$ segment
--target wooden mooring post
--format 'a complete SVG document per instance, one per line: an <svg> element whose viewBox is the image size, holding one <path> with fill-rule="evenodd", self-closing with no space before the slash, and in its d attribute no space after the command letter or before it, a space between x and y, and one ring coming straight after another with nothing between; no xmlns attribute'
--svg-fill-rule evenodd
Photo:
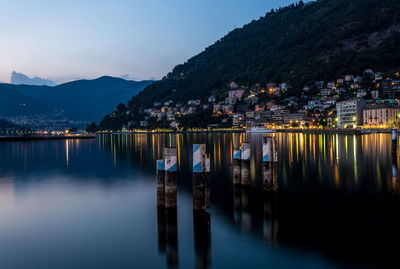
<svg viewBox="0 0 400 269"><path fill-rule="evenodd" d="M157 178L157 206L160 207L164 207L165 205L165 161L164 159L162 160L157 160L156 164Z"/></svg>
<svg viewBox="0 0 400 269"><path fill-rule="evenodd" d="M177 149L175 148L165 148L165 207L168 208L173 208L177 207Z"/></svg>
<svg viewBox="0 0 400 269"><path fill-rule="evenodd" d="M236 186L240 185L241 183L241 151L239 150L234 150L233 153L233 185Z"/></svg>
<svg viewBox="0 0 400 269"><path fill-rule="evenodd" d="M205 201L205 183L204 179L205 161L205 144L193 144L193 210L205 210L206 206Z"/></svg>

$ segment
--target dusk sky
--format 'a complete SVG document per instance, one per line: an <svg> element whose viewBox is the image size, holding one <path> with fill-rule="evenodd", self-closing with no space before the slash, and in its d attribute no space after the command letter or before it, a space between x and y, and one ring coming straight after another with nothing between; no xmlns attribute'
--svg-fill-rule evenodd
<svg viewBox="0 0 400 269"><path fill-rule="evenodd" d="M160 78L169 72L174 66L183 62L200 52L230 31L264 15L271 9L297 2L292 0L159 0L115 0L111 1L99 0L80 1L76 0L63 1L53 0L20 0L16 1L0 0L1 11L0 22L0 81L9 82L11 72L15 70L31 77L35 76L51 79L58 83L79 78L93 78L104 75L121 76L127 74L133 79Z"/></svg>

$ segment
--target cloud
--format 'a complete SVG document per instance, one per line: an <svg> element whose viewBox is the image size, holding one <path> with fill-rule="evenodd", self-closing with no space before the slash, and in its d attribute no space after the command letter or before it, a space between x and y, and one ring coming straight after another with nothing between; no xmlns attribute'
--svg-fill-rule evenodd
<svg viewBox="0 0 400 269"><path fill-rule="evenodd" d="M41 85L54 86L56 85L52 80L35 77L31 78L21 73L16 73L18 72L14 71L11 74L11 84L18 84L37 85Z"/></svg>

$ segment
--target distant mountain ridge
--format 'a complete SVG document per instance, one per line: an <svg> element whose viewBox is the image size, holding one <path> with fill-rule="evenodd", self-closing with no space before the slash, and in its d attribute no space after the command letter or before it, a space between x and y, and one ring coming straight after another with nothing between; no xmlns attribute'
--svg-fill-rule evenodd
<svg viewBox="0 0 400 269"><path fill-rule="evenodd" d="M228 82L235 81L240 85L251 86L259 83L263 88L269 82L288 82L292 86L287 94L300 96L302 86L311 85L316 81L334 79L347 74L360 74L368 68L384 72L400 69L400 0L319 0L305 4L301 2L269 12L263 17L233 31L183 64L178 65L163 79L149 86L129 102L129 117L122 113L106 116L101 125L102 129L121 128L131 122L139 123L143 118L141 111L153 106L154 102L164 102L170 100L183 104L189 100L198 99L205 101L211 95L222 96L226 94Z"/></svg>
<svg viewBox="0 0 400 269"><path fill-rule="evenodd" d="M119 78L104 76L99 78L91 80L78 80L58 85L53 87L45 86L0 84L0 117L5 117L29 115L51 113L55 111L61 112L65 117L72 120L93 121L99 121L103 115L114 108L121 102L127 102L131 98L153 82L154 81L130 81Z"/></svg>
<svg viewBox="0 0 400 269"><path fill-rule="evenodd" d="M1 131L8 130L24 130L26 129L22 127L7 121L3 119L0 119L0 135L4 135L6 134Z"/></svg>

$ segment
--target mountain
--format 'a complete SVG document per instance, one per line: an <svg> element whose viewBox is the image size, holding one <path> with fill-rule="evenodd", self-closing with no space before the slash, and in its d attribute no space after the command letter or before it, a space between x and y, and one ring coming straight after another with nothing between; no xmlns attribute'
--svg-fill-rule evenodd
<svg viewBox="0 0 400 269"><path fill-rule="evenodd" d="M7 121L3 119L0 119L0 135L4 135L3 131L12 130L26 130L26 128L21 127L17 125Z"/></svg>
<svg viewBox="0 0 400 269"><path fill-rule="evenodd" d="M289 82L291 87L288 94L300 95L302 86L312 84L316 81L334 79L348 73L362 74L364 70L370 68L384 72L399 69L400 65L400 0L320 0L304 4L303 2L268 12L265 16L231 32L206 49L183 64L177 66L163 79L149 86L129 102L130 117L114 113L104 118L102 128L119 128L131 121L138 122L142 117L140 113L143 108L151 107L155 101L161 102L169 100L176 102L185 102L191 99L200 99L205 100L212 94L219 96L226 93L228 82L235 81L244 86L251 86L257 83L264 85L269 82Z"/></svg>
<svg viewBox="0 0 400 269"><path fill-rule="evenodd" d="M130 81L118 78L105 76L92 80L81 80L65 83L54 87L46 86L22 85L0 84L0 117L29 115L51 113L55 111L62 112L62 116L72 120L91 121L100 121L104 114L111 110L121 102L128 102L131 97L137 94L154 81Z"/></svg>
<svg viewBox="0 0 400 269"><path fill-rule="evenodd" d="M4 117L19 116L37 114L41 114L48 113L56 108L38 99L33 98L24 94L17 90L13 89L13 85L9 84L0 84L0 117Z"/></svg>

